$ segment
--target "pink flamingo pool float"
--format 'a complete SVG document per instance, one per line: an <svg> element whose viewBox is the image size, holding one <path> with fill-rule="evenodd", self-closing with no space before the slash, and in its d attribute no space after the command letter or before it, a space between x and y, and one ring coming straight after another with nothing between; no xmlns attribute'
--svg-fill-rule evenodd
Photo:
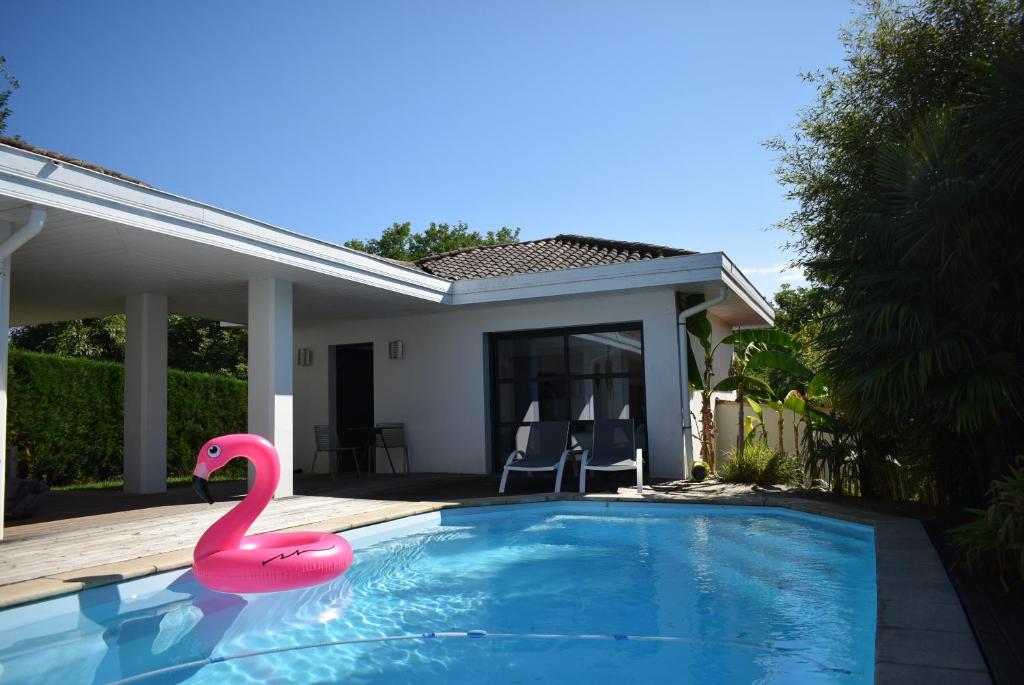
<svg viewBox="0 0 1024 685"><path fill-rule="evenodd" d="M254 465L256 473L255 483L243 501L218 520L202 535L195 548L193 570L195 576L205 586L218 591L239 593L280 591L320 584L336 577L346 571L352 563L353 554L349 542L336 534L311 532L275 533L246 536L246 532L272 498L280 477L279 457L273 445L263 437L250 434L234 434L211 439L200 449L193 477L193 487L206 503L213 503L207 480L211 474L236 457L246 458Z"/></svg>

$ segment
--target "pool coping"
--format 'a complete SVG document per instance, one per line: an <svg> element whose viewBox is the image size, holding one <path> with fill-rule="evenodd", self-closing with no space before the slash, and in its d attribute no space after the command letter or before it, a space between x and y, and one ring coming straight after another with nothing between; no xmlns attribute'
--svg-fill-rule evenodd
<svg viewBox="0 0 1024 685"><path fill-rule="evenodd" d="M445 502L401 502L370 512L324 520L283 530L289 532L310 530L340 532L445 509L563 501L603 501L775 507L866 525L874 528L876 552L877 606L875 684L991 684L989 672L963 609L942 564L921 523L917 520L854 508L842 504L767 493L696 498L669 494L600 494L552 493L536 495L488 497ZM78 592L90 588L189 567L192 562L192 549L187 549L82 569L0 586L0 610Z"/></svg>

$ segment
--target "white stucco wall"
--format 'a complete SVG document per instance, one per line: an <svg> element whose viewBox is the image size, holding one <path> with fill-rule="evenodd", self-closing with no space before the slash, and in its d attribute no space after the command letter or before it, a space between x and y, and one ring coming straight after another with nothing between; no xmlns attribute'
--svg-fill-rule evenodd
<svg viewBox="0 0 1024 685"><path fill-rule="evenodd" d="M295 329L294 347L313 349L314 365L294 368L294 435L295 467L309 471L313 453L312 425L329 422L329 349L330 345L372 342L374 351L374 409L376 422L396 421L405 423L413 472L486 473L490 471L489 398L486 333L635 321L643 323L650 473L656 477L680 477L683 473L680 399L675 297L673 290L662 288L592 296L568 297L510 304L453 307L442 312L399 317L342 321ZM398 339L404 342L404 360L387 359L387 341ZM325 470L326 461L321 458L317 470Z"/></svg>
<svg viewBox="0 0 1024 685"><path fill-rule="evenodd" d="M718 425L717 442L718 456L718 467L720 471L729 460L727 455L735 450L739 433L739 404L733 400L719 402L716 407L716 418ZM790 411L783 410L783 449L788 454L794 454L803 450L804 433L802 420ZM768 446L774 450L778 447L778 414L771 408L762 406L768 437ZM743 411L746 417L753 415L753 410L746 404ZM798 432L794 436L794 422Z"/></svg>

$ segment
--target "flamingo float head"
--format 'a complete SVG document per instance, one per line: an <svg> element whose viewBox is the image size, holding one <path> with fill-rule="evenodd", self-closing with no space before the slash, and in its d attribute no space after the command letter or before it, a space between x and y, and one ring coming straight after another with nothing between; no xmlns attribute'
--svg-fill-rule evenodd
<svg viewBox="0 0 1024 685"><path fill-rule="evenodd" d="M211 474L223 467L234 458L243 457L252 459L254 450L269 449L272 453L274 449L271 443L260 436L248 434L232 434L211 439L204 444L197 455L197 462L193 475L193 488L202 500L212 505L214 501L208 487L208 479Z"/></svg>

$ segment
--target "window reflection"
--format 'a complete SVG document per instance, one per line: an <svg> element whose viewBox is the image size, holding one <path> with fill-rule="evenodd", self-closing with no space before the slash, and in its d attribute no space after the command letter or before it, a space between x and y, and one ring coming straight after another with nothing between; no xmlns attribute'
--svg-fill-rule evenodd
<svg viewBox="0 0 1024 685"><path fill-rule="evenodd" d="M580 374L642 373L642 345L639 331L612 331L604 332L572 334L568 338L570 374Z"/></svg>
<svg viewBox="0 0 1024 685"><path fill-rule="evenodd" d="M645 414L642 331L639 324L597 328L549 330L492 336L492 382L494 458L496 465L503 464L511 450L524 448L530 422L545 420L568 420L572 422L573 445L587 446L594 419L635 419L639 430L643 427Z"/></svg>

